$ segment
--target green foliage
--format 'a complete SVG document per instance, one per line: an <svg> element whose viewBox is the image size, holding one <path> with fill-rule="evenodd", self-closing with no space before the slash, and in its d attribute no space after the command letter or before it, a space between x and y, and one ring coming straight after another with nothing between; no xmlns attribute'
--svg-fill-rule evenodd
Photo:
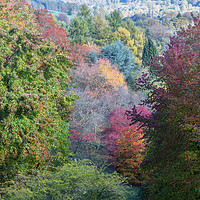
<svg viewBox="0 0 200 200"><path fill-rule="evenodd" d="M36 34L34 23L32 26L27 22L25 17L22 22L24 28L18 24L12 24L12 18L15 19L22 17L22 15L18 16L15 2L13 0L12 4L2 3L1 6L5 8L0 13L0 17L4 16L4 11L8 8L13 11L11 16L0 22L0 77L0 134L0 175L1 183L11 178L19 171L35 167L39 168L45 165L54 159L57 163L59 159L65 160L68 155L68 148L69 144L68 135L68 129L69 115L71 111L73 102L76 98L73 94L65 95L70 86L69 72L72 65L68 58L67 53L50 43L46 42ZM21 9L26 13L23 4L19 4ZM29 24L29 30L26 26L26 23Z"/></svg>
<svg viewBox="0 0 200 200"><path fill-rule="evenodd" d="M113 31L118 31L116 30L120 27L124 27L123 26L122 16L120 11L115 10L110 16L106 16L106 18L109 22L109 24L112 28Z"/></svg>
<svg viewBox="0 0 200 200"><path fill-rule="evenodd" d="M54 173L46 171L35 171L32 175L28 176L19 175L16 180L16 183L8 188L7 189L7 194L3 196L3 199L10 200L37 200L41 199L54 200L69 199L78 200L115 200L124 199L127 192L127 187L123 182L123 180L117 173L109 174L104 173L102 170L98 170L89 160L84 160L79 162L75 161L71 163L66 164L58 171Z"/></svg>
<svg viewBox="0 0 200 200"><path fill-rule="evenodd" d="M158 52L156 47L153 42L150 38L148 38L144 46L142 57L142 63L144 67L150 66L150 73L153 74L154 69L152 68L151 61L158 56Z"/></svg>
<svg viewBox="0 0 200 200"><path fill-rule="evenodd" d="M87 21L89 23L93 22L92 21L92 15L90 10L88 6L84 4L82 5L81 5L79 13L78 11L78 16L83 19Z"/></svg>
<svg viewBox="0 0 200 200"><path fill-rule="evenodd" d="M71 21L69 29L69 33L71 36L71 41L75 42L76 43L83 41L83 42L87 43L87 41L90 41L90 32L89 30L87 20L86 22L83 18L82 20L81 18L76 16L75 18L74 16L72 23Z"/></svg>
<svg viewBox="0 0 200 200"><path fill-rule="evenodd" d="M80 42L82 41L86 43L91 40L93 29L93 21L91 12L89 8L84 4L80 7L80 10L76 17L74 17L72 23L70 23L69 32L69 33L71 36L71 40L76 43Z"/></svg>
<svg viewBox="0 0 200 200"><path fill-rule="evenodd" d="M111 28L108 23L103 17L101 14L97 14L94 19L94 23L93 38L94 43L99 46L103 46L111 43L114 41L114 35L111 29Z"/></svg>

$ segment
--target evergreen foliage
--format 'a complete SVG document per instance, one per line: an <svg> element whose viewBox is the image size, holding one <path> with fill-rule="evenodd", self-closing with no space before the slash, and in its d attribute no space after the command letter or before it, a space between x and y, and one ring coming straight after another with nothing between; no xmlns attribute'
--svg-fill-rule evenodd
<svg viewBox="0 0 200 200"><path fill-rule="evenodd" d="M117 31L119 27L123 27L123 25L122 16L120 11L115 10L110 16L106 16L106 18L109 22L109 24L112 28L112 31Z"/></svg>
<svg viewBox="0 0 200 200"><path fill-rule="evenodd" d="M82 41L86 43L89 41L90 41L90 33L87 21L83 20L85 19L80 19L82 18L75 16L77 17L74 17L72 22L70 24L69 31L68 29L70 36L71 34L71 38L70 38L72 42L79 43L77 42L82 42Z"/></svg>
<svg viewBox="0 0 200 200"><path fill-rule="evenodd" d="M98 14L94 17L94 22L93 39L94 43L99 46L103 46L111 43L114 41L114 35L111 29L111 28L108 23L103 17L102 15Z"/></svg>
<svg viewBox="0 0 200 200"><path fill-rule="evenodd" d="M148 38L144 46L143 52L142 55L142 63L144 67L150 66L150 73L153 74L154 72L153 65L152 67L151 62L153 59L154 57L156 60L157 55L158 57L158 52L156 47L153 42L150 38Z"/></svg>
<svg viewBox="0 0 200 200"><path fill-rule="evenodd" d="M103 58L107 58L113 64L117 64L118 68L123 74L127 80L130 78L132 73L136 72L136 67L134 63L133 54L127 46L123 46L125 45L120 41L117 41L112 44L104 46L101 51L101 55Z"/></svg>
<svg viewBox="0 0 200 200"><path fill-rule="evenodd" d="M71 34L71 41L76 42L74 43L82 42L86 43L89 41L90 43L91 39L93 30L93 21L91 12L89 8L84 4L82 6L81 4L80 10L77 15L77 16L72 19L74 20L70 23L69 32L70 36Z"/></svg>

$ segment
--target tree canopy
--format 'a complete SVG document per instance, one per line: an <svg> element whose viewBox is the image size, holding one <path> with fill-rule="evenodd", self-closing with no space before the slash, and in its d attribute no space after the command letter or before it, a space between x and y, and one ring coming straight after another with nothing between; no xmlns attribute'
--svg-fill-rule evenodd
<svg viewBox="0 0 200 200"><path fill-rule="evenodd" d="M72 103L75 99L75 94L66 95L66 91L70 88L71 82L69 75L72 64L68 57L68 53L53 44L41 38L37 31L34 23L31 24L27 17L32 15L27 13L32 9L24 2L4 1L0 2L1 6L0 16L1 20L0 26L1 30L0 37L1 71L0 78L1 101L0 108L0 128L1 132L0 137L0 165L1 171L0 173L1 181L6 181L22 169L29 169L33 167L40 168L53 160L57 162L58 156L64 160L67 159L69 142L68 137L68 127L69 117L72 107ZM19 21L18 23L13 23L13 21Z"/></svg>

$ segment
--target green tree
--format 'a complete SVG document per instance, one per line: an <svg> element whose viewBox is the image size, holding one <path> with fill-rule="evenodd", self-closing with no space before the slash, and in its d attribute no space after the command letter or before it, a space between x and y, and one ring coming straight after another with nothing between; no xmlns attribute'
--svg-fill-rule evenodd
<svg viewBox="0 0 200 200"><path fill-rule="evenodd" d="M80 10L77 15L78 16L83 19L87 21L88 23L92 22L92 15L90 10L88 6L84 4L82 6L81 4Z"/></svg>
<svg viewBox="0 0 200 200"><path fill-rule="evenodd" d="M158 52L156 47L153 42L150 38L148 38L144 46L143 52L142 55L142 63L144 67L150 66L150 72L152 75L154 70L151 64L151 61L158 56Z"/></svg>
<svg viewBox="0 0 200 200"><path fill-rule="evenodd" d="M82 6L81 4L80 10L77 15L79 17L83 20L85 20L87 23L90 35L91 37L92 35L92 33L94 28L93 23L93 19L92 14L90 9L87 5L83 4Z"/></svg>
<svg viewBox="0 0 200 200"><path fill-rule="evenodd" d="M89 8L84 3L82 6L81 4L80 10L77 15L77 16L73 18L73 20L70 24L69 29L69 33L71 37L71 41L75 42L76 43L83 41L85 43L90 42L92 37L92 35L94 28L93 20L91 12Z"/></svg>
<svg viewBox="0 0 200 200"><path fill-rule="evenodd" d="M22 176L17 179L17 184L14 185L7 189L7 194L5 195L5 199L10 200L36 200L40 199L55 200L71 199L78 200L82 199L87 200L124 200L128 189L127 185L123 183L125 181L117 173L107 174L100 170L88 160L83 160L79 162L75 161L64 165L59 171L55 173L43 171L43 172L38 171L34 174L38 175L26 176Z"/></svg>
<svg viewBox="0 0 200 200"><path fill-rule="evenodd" d="M77 17L74 17L72 22L70 23L69 32L69 33L71 37L71 41L73 41L73 42L77 43L82 41L86 43L86 42L90 41L90 32L87 21L76 16Z"/></svg>
<svg viewBox="0 0 200 200"><path fill-rule="evenodd" d="M70 83L69 72L72 65L68 58L68 53L63 51L52 43L45 41L37 33L34 23L31 24L27 17L34 12L30 9L24 1L17 2L13 0L1 2L0 21L0 89L1 91L0 98L0 180L3 182L9 179L19 171L35 167L40 168L53 160L58 162L67 158L69 142L68 137L68 129L69 117L72 107L72 103L75 99L74 94L66 95L66 91L69 89ZM13 23L14 20L19 23Z"/></svg>
<svg viewBox="0 0 200 200"><path fill-rule="evenodd" d="M115 10L110 16L106 16L106 18L109 22L109 24L112 28L112 31L117 31L119 27L123 27L122 15L120 11Z"/></svg>
<svg viewBox="0 0 200 200"><path fill-rule="evenodd" d="M114 35L111 29L111 28L108 23L103 17L101 14L97 14L94 18L94 22L93 39L94 43L98 45L98 46L102 46L112 43L114 40Z"/></svg>

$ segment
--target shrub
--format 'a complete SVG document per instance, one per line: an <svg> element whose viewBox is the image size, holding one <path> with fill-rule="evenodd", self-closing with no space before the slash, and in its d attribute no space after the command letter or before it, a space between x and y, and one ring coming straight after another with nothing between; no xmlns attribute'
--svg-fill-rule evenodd
<svg viewBox="0 0 200 200"><path fill-rule="evenodd" d="M9 200L34 200L45 199L50 200L72 199L77 200L75 199L94 200L92 199L101 200L105 199L108 200L112 200L125 199L127 188L123 180L117 173L109 174L104 173L102 170L98 170L89 160L83 160L79 162L74 161L63 166L59 171L55 173L46 171L41 172L37 171L35 176L34 173L28 177L23 177L21 174L18 178L15 185L12 186L7 189L7 194L2 198Z"/></svg>

